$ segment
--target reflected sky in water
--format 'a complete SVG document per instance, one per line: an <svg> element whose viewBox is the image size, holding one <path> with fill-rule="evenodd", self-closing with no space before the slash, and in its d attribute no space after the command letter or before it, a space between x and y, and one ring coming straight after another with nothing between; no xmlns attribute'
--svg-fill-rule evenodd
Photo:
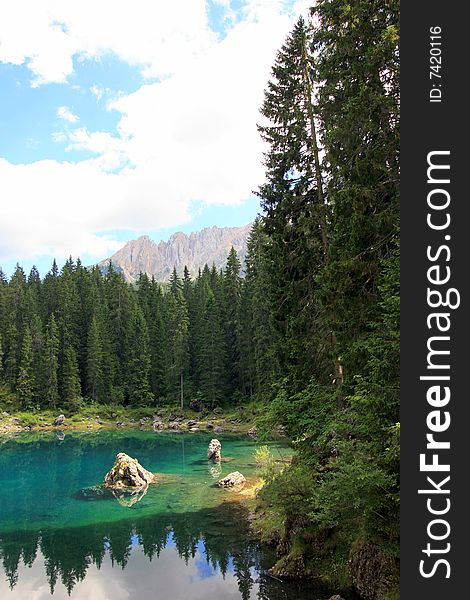
<svg viewBox="0 0 470 600"><path fill-rule="evenodd" d="M88 568L85 579L75 585L71 597L75 599L104 600L124 600L153 598L157 600L182 600L217 599L238 600L242 597L240 593L232 562L224 577L219 568L215 568L207 562L201 542L194 558L190 559L187 564L180 559L174 544L169 544L160 554L158 559L150 562L139 546L134 547L125 568L114 568L108 552L100 569L93 565ZM5 580L0 583L0 597L14 600L35 600L50 599L50 588L46 578L45 558L40 554L31 568L20 565L19 581L11 593ZM56 585L54 596L57 600L70 600L64 584L60 582ZM258 598L259 584L254 582L248 598ZM255 569L251 568L252 574L256 579Z"/></svg>
<svg viewBox="0 0 470 600"><path fill-rule="evenodd" d="M160 435L153 432L119 431L89 435L67 434L63 440L51 435L34 434L0 439L0 599L5 600L35 600L50 598L104 600L322 600L330 597L330 593L309 584L279 582L266 573L276 559L268 549L260 548L250 534L247 509L215 485L211 467L205 458L209 436ZM169 475L163 484L153 486L135 503L126 503L110 494L90 495L113 462L115 454L124 449L153 471ZM221 464L222 476L231 470L240 470L249 477L255 475L254 452L256 444L252 439L228 437L222 439L223 453L234 460ZM272 444L273 451L283 452L282 444Z"/></svg>

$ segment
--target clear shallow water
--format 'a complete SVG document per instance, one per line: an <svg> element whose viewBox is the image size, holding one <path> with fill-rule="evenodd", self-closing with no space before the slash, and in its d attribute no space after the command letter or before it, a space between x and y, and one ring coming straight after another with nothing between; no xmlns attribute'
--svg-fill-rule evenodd
<svg viewBox="0 0 470 600"><path fill-rule="evenodd" d="M328 592L310 586L281 583L265 574L274 559L250 538L245 508L230 501L230 493L215 486L217 479L234 470L240 470L249 478L255 475L253 455L257 443L247 438L218 435L222 443L223 456L234 458L229 462L222 462L220 471L214 472L205 459L210 434L173 434L138 431L103 431L96 433L67 433L61 441L54 432L0 438L0 598L12 599L68 598L98 600L102 599L209 600L239 599L246 600L315 600L329 597ZM81 490L100 483L120 450L136 457L148 470L168 475L162 483L150 486L147 493L130 506L115 498L85 500ZM284 456L290 451L279 443L270 442L273 455Z"/></svg>

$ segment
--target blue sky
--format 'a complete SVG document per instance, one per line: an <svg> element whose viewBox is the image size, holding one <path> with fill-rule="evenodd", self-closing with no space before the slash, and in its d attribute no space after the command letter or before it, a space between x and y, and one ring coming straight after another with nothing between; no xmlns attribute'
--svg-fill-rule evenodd
<svg viewBox="0 0 470 600"><path fill-rule="evenodd" d="M256 128L264 88L276 53L301 11L304 15L308 2L273 0L139 0L131 4L122 0L77 0L66 3L56 0L40 3L34 0L3 0L0 11L0 266L9 276L18 261L27 271L35 263L43 276L49 270L54 256L60 265L70 254L89 264L110 255L130 239L146 234L158 241L179 230L187 233L209 226L239 226L254 219L260 208L253 192L263 180L262 147Z"/></svg>

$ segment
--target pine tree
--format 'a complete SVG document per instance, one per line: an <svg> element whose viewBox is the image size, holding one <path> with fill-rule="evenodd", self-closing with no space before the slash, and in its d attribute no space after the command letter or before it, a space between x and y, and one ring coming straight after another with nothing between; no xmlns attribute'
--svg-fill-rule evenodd
<svg viewBox="0 0 470 600"><path fill-rule="evenodd" d="M58 366L59 344L58 329L53 312L48 321L46 328L42 369L43 387L43 398L45 405L49 408L56 408L59 399L58 378Z"/></svg>
<svg viewBox="0 0 470 600"><path fill-rule="evenodd" d="M200 380L200 389L205 400L211 408L221 404L226 400L228 387L227 376L227 355L226 340L223 328L220 308L212 291L210 293L205 307L202 349L202 370Z"/></svg>
<svg viewBox="0 0 470 600"><path fill-rule="evenodd" d="M267 263L268 257L268 240L261 221L258 217L254 222L247 245L246 268L246 275L243 288L242 307L242 366L245 374L244 379L249 382L250 391L266 393L274 379L277 370L275 334L269 300L270 289L269 270Z"/></svg>
<svg viewBox="0 0 470 600"><path fill-rule="evenodd" d="M187 304L177 278L175 276L171 284L170 292L167 296L168 303L169 327L170 371L170 375L172 382L171 386L175 392L177 389L181 408L184 408L184 386L185 378L189 371L189 317Z"/></svg>
<svg viewBox="0 0 470 600"><path fill-rule="evenodd" d="M23 341L21 350L17 384L16 389L17 396L23 408L27 408L30 407L33 399L35 384L34 380L33 363L32 340L29 327L26 327L23 336Z"/></svg>
<svg viewBox="0 0 470 600"><path fill-rule="evenodd" d="M31 327L32 353L32 369L34 376L34 384L33 397L35 404L40 404L41 400L43 383L41 373L42 375L42 366L44 346L44 341L43 326L39 315L36 313L31 316Z"/></svg>
<svg viewBox="0 0 470 600"><path fill-rule="evenodd" d="M6 381L11 389L15 389L18 376L19 350L20 344L18 331L15 324L10 322L6 330L5 343L5 364L4 368Z"/></svg>
<svg viewBox="0 0 470 600"><path fill-rule="evenodd" d="M65 345L63 352L63 358L60 383L61 393L61 398L65 405L72 405L81 399L81 389L78 365L76 353L71 343L70 342Z"/></svg>
<svg viewBox="0 0 470 600"><path fill-rule="evenodd" d="M304 20L300 18L277 55L261 111L266 120L259 130L269 149L265 155L266 181L258 190L264 212L263 219L265 233L269 236L266 265L268 269L270 310L277 333L277 356L283 370L287 371L299 389L314 371L319 377L324 371L322 362L330 359L328 355L333 342L317 296L316 278L326 262L329 250L329 237L327 229L328 216L319 156L312 77L313 65L308 49L310 32Z"/></svg>
<svg viewBox="0 0 470 600"><path fill-rule="evenodd" d="M4 381L4 372L3 359L4 357L3 352L3 348L2 335L0 331L0 383L1 385Z"/></svg>
<svg viewBox="0 0 470 600"><path fill-rule="evenodd" d="M87 390L92 400L96 400L101 401L103 398L102 394L103 388L103 351L100 333L95 315L93 315L88 334L86 368Z"/></svg>
<svg viewBox="0 0 470 600"><path fill-rule="evenodd" d="M135 305L130 322L130 330L128 340L127 387L129 403L136 405L145 405L151 403L153 399L149 382L149 376L151 360L150 356L148 331L144 316L141 308Z"/></svg>
<svg viewBox="0 0 470 600"><path fill-rule="evenodd" d="M228 382L231 393L242 388L241 357L241 318L240 313L241 305L241 279L240 274L241 264L234 248L232 247L229 253L223 279L225 318L225 328L227 339L228 361Z"/></svg>

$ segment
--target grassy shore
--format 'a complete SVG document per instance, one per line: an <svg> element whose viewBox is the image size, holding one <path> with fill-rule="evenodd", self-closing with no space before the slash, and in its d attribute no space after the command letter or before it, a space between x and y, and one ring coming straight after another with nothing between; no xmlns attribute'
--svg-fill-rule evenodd
<svg viewBox="0 0 470 600"><path fill-rule="evenodd" d="M154 422L160 423L157 428L189 431L192 421L196 421L196 427L201 431L229 432L238 433L247 433L255 424L257 409L251 405L246 405L224 409L219 408L197 412L188 408L181 410L179 406L127 406L79 401L73 408L58 407L53 410L39 408L26 410L19 407L14 395L0 389L0 433L49 430L57 429L73 431L96 430L103 428L136 428L154 429ZM65 415L65 422L59 426L54 426L54 421L61 414Z"/></svg>

